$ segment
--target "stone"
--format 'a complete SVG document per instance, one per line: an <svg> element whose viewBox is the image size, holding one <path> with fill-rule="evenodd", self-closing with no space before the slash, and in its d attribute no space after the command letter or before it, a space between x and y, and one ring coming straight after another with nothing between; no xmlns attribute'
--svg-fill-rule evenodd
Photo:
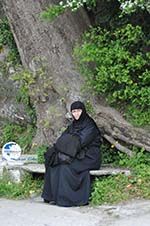
<svg viewBox="0 0 150 226"><path fill-rule="evenodd" d="M22 155L19 161L0 161L0 177L2 178L7 175L9 178L10 176L10 180L16 183L22 182L21 181L23 177L24 177L25 173L34 174L43 174L43 176L45 172L45 168L44 164L41 164L37 163L37 156L35 155ZM104 165L98 170L91 170L90 173L91 176L97 176L95 177L104 176L123 174L127 176L129 176L131 173L129 169L117 168L113 167L109 165Z"/></svg>
<svg viewBox="0 0 150 226"><path fill-rule="evenodd" d="M3 175L3 168L4 167L0 166L0 179L2 179Z"/></svg>
<svg viewBox="0 0 150 226"><path fill-rule="evenodd" d="M124 175L129 176L131 174L130 170L126 169L117 168L107 167L102 167L101 169L97 170L92 170L90 171L90 175L97 176L103 176L116 175L121 173L122 174L126 174Z"/></svg>
<svg viewBox="0 0 150 226"><path fill-rule="evenodd" d="M2 160L1 155L0 158L0 179L5 178L5 177L9 178L11 182L18 183L20 183L22 180L26 172L22 168L23 165L29 163L33 162L31 163L34 165L33 163L37 162L37 156L35 155L22 155L19 160L15 161L10 161Z"/></svg>
<svg viewBox="0 0 150 226"><path fill-rule="evenodd" d="M21 176L21 171L18 169L10 169L12 170L5 169L5 173L2 174L6 176L11 179L9 180L15 183L20 183L21 182L22 174Z"/></svg>
<svg viewBox="0 0 150 226"><path fill-rule="evenodd" d="M21 168L26 171L30 173L35 173L44 174L45 172L45 168L44 164L26 164L28 165L23 165Z"/></svg>
<svg viewBox="0 0 150 226"><path fill-rule="evenodd" d="M101 176L116 175L121 173L127 175L125 176L129 176L131 174L130 170L126 169L117 168L105 166L102 166L101 169L97 170L92 170L90 171L90 175L95 176ZM21 168L26 171L30 173L39 173L44 174L45 172L45 168L43 164L28 164L21 167Z"/></svg>

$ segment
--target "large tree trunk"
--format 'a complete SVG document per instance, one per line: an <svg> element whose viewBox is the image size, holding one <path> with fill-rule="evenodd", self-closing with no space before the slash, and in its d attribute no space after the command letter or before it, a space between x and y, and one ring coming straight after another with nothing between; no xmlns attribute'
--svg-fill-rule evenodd
<svg viewBox="0 0 150 226"><path fill-rule="evenodd" d="M75 43L79 39L81 34L86 30L90 23L87 14L82 10L73 14L71 12L67 12L52 23L43 21L40 18L40 13L50 4L59 1L51 0L41 0L37 1L31 0L4 0L4 6L5 12L9 20L20 55L24 66L32 71L35 82L30 88L32 101L35 105L37 116L37 134L35 140L38 144L43 144L45 141L45 136L50 144L58 134L65 124L64 117L66 110L72 101L72 100L80 97L80 91L82 80L79 74L75 71L72 56L72 50Z"/></svg>
<svg viewBox="0 0 150 226"><path fill-rule="evenodd" d="M23 65L32 71L34 82L30 88L30 94L36 109L37 117L37 133L35 141L38 145L43 144L46 140L51 144L59 134L60 130L65 124L65 118L64 116L71 102L79 98L84 99L81 89L83 81L79 73L75 70L72 55L72 49L76 41L80 39L81 34L87 29L90 24L90 22L84 10L81 10L76 13L67 12L50 23L41 20L39 16L41 11L42 11L50 4L59 1L51 0L40 0L36 1L32 0L4 0L4 6L5 12L9 20L21 58ZM119 149L130 155L132 154L129 149L122 147L123 143L135 145L139 147L143 147L150 152L150 137L148 132L133 127L122 118L118 112L108 107L101 106L97 100L91 100L95 109L97 122L101 129L105 138ZM119 146L117 142L121 142Z"/></svg>

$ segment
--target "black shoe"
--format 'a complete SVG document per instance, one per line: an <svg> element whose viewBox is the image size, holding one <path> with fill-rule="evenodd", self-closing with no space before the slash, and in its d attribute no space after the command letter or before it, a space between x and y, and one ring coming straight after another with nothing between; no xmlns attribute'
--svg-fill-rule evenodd
<svg viewBox="0 0 150 226"><path fill-rule="evenodd" d="M49 201L45 199L44 198L44 203L49 203L51 201Z"/></svg>
<svg viewBox="0 0 150 226"><path fill-rule="evenodd" d="M51 204L49 205L56 205L56 203L57 202L53 201L48 202Z"/></svg>

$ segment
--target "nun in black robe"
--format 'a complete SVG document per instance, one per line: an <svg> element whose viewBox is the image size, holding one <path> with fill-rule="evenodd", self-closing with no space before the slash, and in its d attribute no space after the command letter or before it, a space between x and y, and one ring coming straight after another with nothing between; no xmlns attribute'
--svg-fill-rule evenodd
<svg viewBox="0 0 150 226"><path fill-rule="evenodd" d="M74 117L73 121L63 133L62 136L65 134L70 134L79 138L80 144L80 150L72 160L68 163L63 162L63 161L58 164L54 166L48 166L46 170L44 186L43 190L42 197L44 201L49 202L53 201L56 205L61 206L68 207L75 206L79 206L88 204L90 194L91 186L90 176L89 171L99 169L101 164L101 154L100 149L101 137L100 132L96 124L92 118L87 114L84 104L80 101L72 102L71 109L71 113L75 109L81 109L82 113L77 121Z"/></svg>

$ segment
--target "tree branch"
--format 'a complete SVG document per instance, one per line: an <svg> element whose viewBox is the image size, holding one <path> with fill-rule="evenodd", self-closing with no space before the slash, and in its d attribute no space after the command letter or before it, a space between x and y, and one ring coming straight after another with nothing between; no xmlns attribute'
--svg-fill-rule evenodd
<svg viewBox="0 0 150 226"><path fill-rule="evenodd" d="M134 156L133 155L133 152L129 149L118 143L118 141L117 141L113 138L105 134L104 133L104 138L110 143L116 147L116 149L117 149L122 152L126 154L130 157Z"/></svg>

